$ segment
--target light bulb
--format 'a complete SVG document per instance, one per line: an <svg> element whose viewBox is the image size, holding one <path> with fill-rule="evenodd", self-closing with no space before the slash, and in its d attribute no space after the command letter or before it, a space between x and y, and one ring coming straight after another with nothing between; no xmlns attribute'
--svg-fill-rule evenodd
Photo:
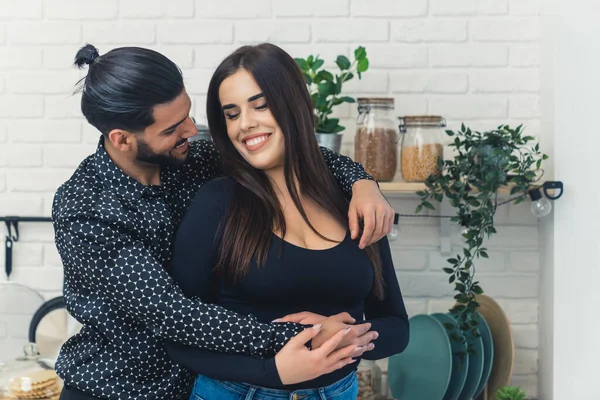
<svg viewBox="0 0 600 400"><path fill-rule="evenodd" d="M395 212L394 219L391 231L387 236L389 241L394 241L398 238L399 234L399 226L398 228L399 214Z"/></svg>
<svg viewBox="0 0 600 400"><path fill-rule="evenodd" d="M399 235L399 230L396 224L395 223L392 227L391 231L387 236L389 241L396 241Z"/></svg>
<svg viewBox="0 0 600 400"><path fill-rule="evenodd" d="M544 198L540 198L540 199L531 203L531 211L533 215L539 218L545 217L545 216L549 215L552 209L552 205L550 201L548 199Z"/></svg>
<svg viewBox="0 0 600 400"><path fill-rule="evenodd" d="M530 208L533 215L538 218L541 218L549 215L552 209L552 204L547 198L543 197L541 192L539 188L533 190L529 192L529 196L531 200L531 204Z"/></svg>

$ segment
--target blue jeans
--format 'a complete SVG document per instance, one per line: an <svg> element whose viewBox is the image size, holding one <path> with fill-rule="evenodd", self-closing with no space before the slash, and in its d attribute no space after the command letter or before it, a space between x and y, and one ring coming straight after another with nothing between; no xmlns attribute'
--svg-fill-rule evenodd
<svg viewBox="0 0 600 400"><path fill-rule="evenodd" d="M320 388L297 390L293 391L273 389L255 386L243 383L232 382L215 380L202 375L198 375L191 395L190 400L306 400L356 400L358 393L358 382L355 371L344 378L328 386Z"/></svg>

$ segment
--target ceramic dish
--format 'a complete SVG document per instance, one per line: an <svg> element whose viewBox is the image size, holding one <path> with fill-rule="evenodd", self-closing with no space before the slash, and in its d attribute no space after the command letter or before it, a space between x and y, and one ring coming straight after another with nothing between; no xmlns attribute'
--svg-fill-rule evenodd
<svg viewBox="0 0 600 400"><path fill-rule="evenodd" d="M477 397L483 390L488 381L492 367L494 356L494 350L493 343L492 334L488 325L484 317L478 313L479 329L484 349L484 359L482 375L476 391L474 397Z"/></svg>
<svg viewBox="0 0 600 400"><path fill-rule="evenodd" d="M445 329L438 320L428 315L420 314L410 318L410 341L403 353L397 354L389 358L388 379L391 392L394 398L398 400L442 400L449 385L452 368L452 358L450 342Z"/></svg>
<svg viewBox="0 0 600 400"><path fill-rule="evenodd" d="M452 362L452 371L450 381L446 392L442 400L458 400L458 399L467 377L469 359L469 355L467 353L467 344L459 341L452 341L449 336L451 332L446 329L446 332L450 341L452 353L453 353ZM431 315L443 324L447 323L456 324L456 320L451 315L440 313L436 313ZM455 354L461 352L466 354L464 360L462 360Z"/></svg>
<svg viewBox="0 0 600 400"><path fill-rule="evenodd" d="M459 399L463 400L472 399L474 396L482 376L484 367L484 348L482 338L474 338L470 335L467 335L468 343L473 345L474 353L469 355L469 362L467 376L465 383L463 386Z"/></svg>
<svg viewBox="0 0 600 400"><path fill-rule="evenodd" d="M476 300L480 305L478 311L485 319L490 329L492 335L494 352L494 358L488 382L488 394L492 399L497 390L502 387L509 384L512 374L514 366L515 350L512 332L510 323L505 313L498 303L490 297L482 294L476 296Z"/></svg>

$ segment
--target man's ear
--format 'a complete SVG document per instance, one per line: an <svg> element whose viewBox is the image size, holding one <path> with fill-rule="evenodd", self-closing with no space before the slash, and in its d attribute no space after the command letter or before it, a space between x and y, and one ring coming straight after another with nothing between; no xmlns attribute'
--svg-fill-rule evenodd
<svg viewBox="0 0 600 400"><path fill-rule="evenodd" d="M108 139L111 143L113 147L120 151L124 151L125 152L130 151L134 148L135 144L134 134L128 131L121 129L112 129L108 135Z"/></svg>

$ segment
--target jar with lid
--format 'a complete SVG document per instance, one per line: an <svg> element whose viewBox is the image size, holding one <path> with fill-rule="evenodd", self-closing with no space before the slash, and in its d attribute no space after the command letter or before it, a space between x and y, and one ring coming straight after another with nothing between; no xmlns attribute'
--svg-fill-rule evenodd
<svg viewBox="0 0 600 400"><path fill-rule="evenodd" d="M411 182L424 182L431 175L436 175L440 173L439 159L443 160L444 130L446 122L441 116L405 116L399 118L399 127L401 138L401 174L404 181Z"/></svg>
<svg viewBox="0 0 600 400"><path fill-rule="evenodd" d="M392 114L394 109L394 98L357 98L358 107L357 125L355 137L355 161L360 162L367 173L379 181L393 181L398 167L397 152L398 131L395 122L395 118Z"/></svg>
<svg viewBox="0 0 600 400"><path fill-rule="evenodd" d="M40 357L37 347L34 343L30 343L24 346L24 356L18 357L11 361L0 361L0 399L24 399L53 400L58 398L62 389L62 382L54 370L54 362L46 358Z"/></svg>
<svg viewBox="0 0 600 400"><path fill-rule="evenodd" d="M382 393L381 386L381 381L382 373L380 368L374 361L362 359L357 369L357 378L359 386L359 390L357 400L375 400L379 398Z"/></svg>

